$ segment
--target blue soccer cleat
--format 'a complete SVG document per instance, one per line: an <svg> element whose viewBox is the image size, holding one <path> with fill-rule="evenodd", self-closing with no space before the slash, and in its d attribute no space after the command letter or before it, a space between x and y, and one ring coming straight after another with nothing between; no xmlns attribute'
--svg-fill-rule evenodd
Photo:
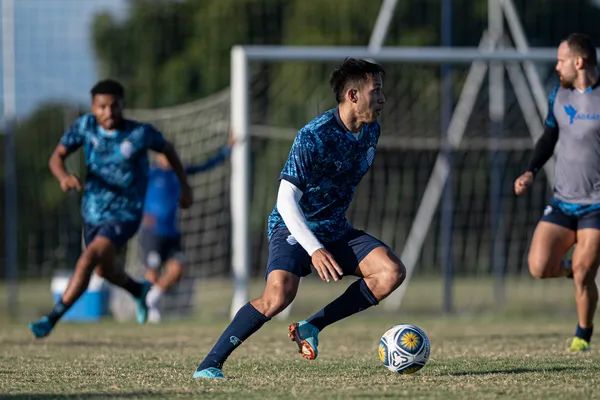
<svg viewBox="0 0 600 400"><path fill-rule="evenodd" d="M305 321L300 321L302 322L292 324L288 328L290 339L298 344L299 351L303 357L309 360L313 360L317 358L318 354L318 337L319 329Z"/></svg>
<svg viewBox="0 0 600 400"><path fill-rule="evenodd" d="M196 370L193 375L194 380L195 379L225 379L221 369L213 367L209 367L201 370Z"/></svg>
<svg viewBox="0 0 600 400"><path fill-rule="evenodd" d="M148 311L149 307L146 303L146 297L152 286L150 282L146 281L142 281L142 290L141 294L139 298L135 298L136 308L136 316L138 324L143 324L147 321L148 317Z"/></svg>
<svg viewBox="0 0 600 400"><path fill-rule="evenodd" d="M54 327L47 316L43 316L39 321L30 323L28 326L35 338L40 339L45 337L49 335Z"/></svg>

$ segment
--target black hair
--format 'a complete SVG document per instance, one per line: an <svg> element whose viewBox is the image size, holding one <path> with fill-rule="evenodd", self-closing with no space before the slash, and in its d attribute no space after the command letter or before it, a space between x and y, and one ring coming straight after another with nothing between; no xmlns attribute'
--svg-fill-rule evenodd
<svg viewBox="0 0 600 400"><path fill-rule="evenodd" d="M570 50L580 56L584 59L584 63L590 66L595 67L597 66L597 52L596 47L591 37L585 34L581 33L571 33L564 41L567 43Z"/></svg>
<svg viewBox="0 0 600 400"><path fill-rule="evenodd" d="M122 85L118 81L110 79L108 79L97 82L91 90L92 98L97 95L113 95L121 99L125 98L124 97L124 89Z"/></svg>
<svg viewBox="0 0 600 400"><path fill-rule="evenodd" d="M381 65L369 62L365 60L353 58L346 58L343 62L334 69L330 77L330 85L335 95L336 100L338 104L344 100L344 96L349 84L365 82L373 78L378 75L381 75L382 79L385 77L385 70Z"/></svg>

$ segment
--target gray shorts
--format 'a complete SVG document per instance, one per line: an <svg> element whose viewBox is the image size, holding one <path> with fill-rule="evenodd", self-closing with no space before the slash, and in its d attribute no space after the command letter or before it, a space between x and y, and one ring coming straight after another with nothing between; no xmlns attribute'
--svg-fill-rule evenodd
<svg viewBox="0 0 600 400"><path fill-rule="evenodd" d="M141 229L139 233L140 259L141 263L147 268L158 268L169 260L176 260L182 263L184 262L184 256L182 251L181 240L181 236L163 236L157 235L149 230Z"/></svg>

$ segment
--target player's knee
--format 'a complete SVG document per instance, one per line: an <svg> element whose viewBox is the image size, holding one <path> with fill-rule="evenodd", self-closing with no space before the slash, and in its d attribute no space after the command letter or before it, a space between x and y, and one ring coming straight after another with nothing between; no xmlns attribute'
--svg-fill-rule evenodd
<svg viewBox="0 0 600 400"><path fill-rule="evenodd" d="M279 291L273 291L265 292L262 297L253 302L256 308L267 317L271 318L275 316L281 312L290 305L293 300L295 296L295 293L283 290Z"/></svg>
<svg viewBox="0 0 600 400"><path fill-rule="evenodd" d="M529 269L531 276L537 279L542 279L550 277L548 273L548 265L547 261L543 261L533 255L529 255L528 259L528 263Z"/></svg>
<svg viewBox="0 0 600 400"><path fill-rule="evenodd" d="M181 263L177 262L173 262L167 266L169 273L173 278L174 281L176 282L180 281L183 275L183 266Z"/></svg>
<svg viewBox="0 0 600 400"><path fill-rule="evenodd" d="M81 255L77 264L76 270L89 271L93 271L95 267L99 264L102 258L101 254L93 249L88 248Z"/></svg>
<svg viewBox="0 0 600 400"><path fill-rule="evenodd" d="M402 262L398 260L388 259L382 263L382 269L380 274L380 283L386 288L388 292L391 292L400 286L403 282L406 276L406 269Z"/></svg>
<svg viewBox="0 0 600 400"><path fill-rule="evenodd" d="M593 265L589 263L579 263L575 262L572 267L574 284L579 289L584 288L592 284L595 284L595 279L596 273L595 269Z"/></svg>

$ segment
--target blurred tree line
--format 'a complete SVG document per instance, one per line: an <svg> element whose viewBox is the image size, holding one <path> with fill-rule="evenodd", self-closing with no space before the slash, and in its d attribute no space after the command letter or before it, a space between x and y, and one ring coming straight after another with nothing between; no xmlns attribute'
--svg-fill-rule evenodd
<svg viewBox="0 0 600 400"><path fill-rule="evenodd" d="M235 44L290 45L367 45L382 1L346 0L128 0L129 12L125 17L102 13L96 15L92 24L93 46L101 76L119 79L127 89L126 103L129 108L149 108L175 105L204 97L227 87L230 79L230 48ZM19 122L17 129L17 162L19 193L19 237L21 260L33 243L40 240L53 241L52 237L40 232L47 227L59 225L67 214L70 221L79 211L61 192L48 171L47 160L62 133L75 117L86 110L89 105L63 104L58 98L56 102L42 105L33 113ZM322 109L334 103L325 81L333 65L304 63L262 64L253 65L252 75L254 123L274 124L296 128L315 114L314 107L307 111L307 103ZM531 45L553 46L570 31L584 31L594 35L600 34L600 10L587 0L554 1L550 0L517 0L516 4ZM409 45L434 46L440 43L441 0L405 0L398 3L385 46ZM457 46L476 46L487 23L487 0L453 0L453 44ZM424 80L437 87L438 74L419 75L418 68L411 80L418 82ZM1 164L0 191L0 205L4 207L4 172Z"/></svg>

